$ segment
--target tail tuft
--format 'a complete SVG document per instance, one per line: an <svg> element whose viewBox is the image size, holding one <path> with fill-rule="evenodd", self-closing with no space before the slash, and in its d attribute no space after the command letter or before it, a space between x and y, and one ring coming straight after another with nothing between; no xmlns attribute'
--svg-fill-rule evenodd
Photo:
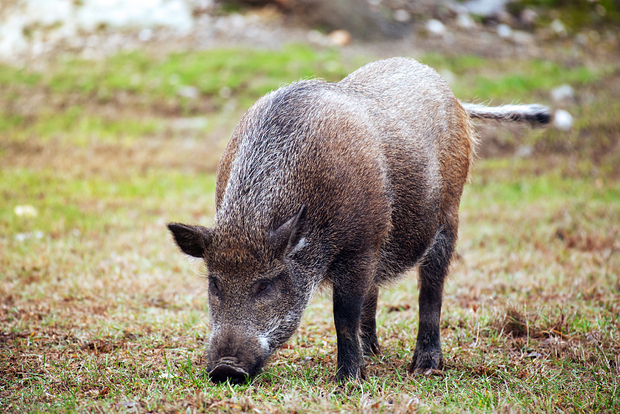
<svg viewBox="0 0 620 414"><path fill-rule="evenodd" d="M540 104L522 105L507 105L496 107L489 107L482 105L467 103L463 103L462 105L472 119L485 119L503 122L509 121L514 122L527 122L533 127L548 125L551 119L551 114L549 108Z"/></svg>

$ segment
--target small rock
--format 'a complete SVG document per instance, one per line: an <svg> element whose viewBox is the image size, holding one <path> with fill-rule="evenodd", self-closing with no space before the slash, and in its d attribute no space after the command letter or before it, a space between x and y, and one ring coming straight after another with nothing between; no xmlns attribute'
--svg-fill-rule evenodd
<svg viewBox="0 0 620 414"><path fill-rule="evenodd" d="M181 86L177 91L178 95L190 99L194 99L198 98L199 94L199 90L195 87L191 86Z"/></svg>
<svg viewBox="0 0 620 414"><path fill-rule="evenodd" d="M335 45L338 46L345 46L351 43L352 37L350 33L348 31L344 30L335 30L328 35L329 40Z"/></svg>
<svg viewBox="0 0 620 414"><path fill-rule="evenodd" d="M465 6L470 13L487 18L494 17L501 15L506 13L505 6L508 0L471 0L467 2L466 1Z"/></svg>
<svg viewBox="0 0 620 414"><path fill-rule="evenodd" d="M566 111L561 109L555 110L553 125L558 129L564 130L566 131L571 129L573 124L573 117Z"/></svg>
<svg viewBox="0 0 620 414"><path fill-rule="evenodd" d="M528 145L522 145L517 148L517 149L515 153L516 156L520 158L525 158L530 157L533 153L533 147Z"/></svg>
<svg viewBox="0 0 620 414"><path fill-rule="evenodd" d="M14 212L17 216L24 217L35 217L39 214L38 213L35 207L31 205L19 205L14 208Z"/></svg>
<svg viewBox="0 0 620 414"><path fill-rule="evenodd" d="M147 28L141 30L138 35L139 40L145 42L151 40L152 36L152 30Z"/></svg>
<svg viewBox="0 0 620 414"><path fill-rule="evenodd" d="M533 9L525 8L521 13L520 18L521 22L527 25L534 25L538 19L538 15Z"/></svg>
<svg viewBox="0 0 620 414"><path fill-rule="evenodd" d="M14 236L14 239L19 242L22 242L28 239L34 238L39 240L43 238L45 234L41 231L36 230L38 231L36 231L32 233L31 232L25 233L18 233L18 234Z"/></svg>
<svg viewBox="0 0 620 414"><path fill-rule="evenodd" d="M410 13L405 10L401 9L399 9L394 11L393 15L395 20L399 22L406 22L410 21L411 17Z"/></svg>
<svg viewBox="0 0 620 414"><path fill-rule="evenodd" d="M559 102L567 100L572 101L574 98L574 90L571 86L567 84L562 85L557 87L553 89L550 93L551 97L555 102Z"/></svg>
<svg viewBox="0 0 620 414"><path fill-rule="evenodd" d="M550 27L556 34L561 35L566 35L567 31L564 25L559 19L555 19L550 25Z"/></svg>
<svg viewBox="0 0 620 414"><path fill-rule="evenodd" d="M430 33L434 35L442 35L446 33L446 28L444 24L440 21L435 19L431 19L427 21L426 26L426 30Z"/></svg>
<svg viewBox="0 0 620 414"><path fill-rule="evenodd" d="M476 25L475 21L474 21L468 13L459 13L457 17L456 22L457 26L466 29L470 29L475 27Z"/></svg>
<svg viewBox="0 0 620 414"><path fill-rule="evenodd" d="M513 33L512 29L508 25L504 24L499 24L497 27L497 33L499 37L506 39L511 37Z"/></svg>

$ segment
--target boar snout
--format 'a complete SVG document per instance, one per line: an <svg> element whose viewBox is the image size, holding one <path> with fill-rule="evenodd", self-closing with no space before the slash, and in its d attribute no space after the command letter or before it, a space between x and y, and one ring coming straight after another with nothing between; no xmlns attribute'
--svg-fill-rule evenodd
<svg viewBox="0 0 620 414"><path fill-rule="evenodd" d="M237 358L231 357L227 357L219 360L213 369L209 373L210 378L213 382L218 383L224 382L228 380L235 385L246 381L250 375L246 370L239 366L239 362Z"/></svg>
<svg viewBox="0 0 620 414"><path fill-rule="evenodd" d="M218 383L228 380L232 383L236 384L241 383L254 376L259 372L265 360L269 355L266 349L262 348L258 338L254 338L229 331L221 335L217 335L212 338L209 349L209 376L212 381Z"/></svg>

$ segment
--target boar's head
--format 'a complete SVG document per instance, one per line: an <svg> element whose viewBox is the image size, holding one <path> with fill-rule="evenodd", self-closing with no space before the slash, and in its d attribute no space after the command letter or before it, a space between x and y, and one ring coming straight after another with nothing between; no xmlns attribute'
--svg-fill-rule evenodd
<svg viewBox="0 0 620 414"><path fill-rule="evenodd" d="M218 382L229 380L234 383L239 383L256 374L270 355L287 341L297 328L303 312L314 289L305 280L298 266L306 242L302 235L306 209L304 204L297 214L274 230L266 231L262 241L255 240L220 230L174 223L168 225L178 246L187 255L204 258L208 272L209 312L211 331L208 353L209 365L208 370L213 381Z"/></svg>

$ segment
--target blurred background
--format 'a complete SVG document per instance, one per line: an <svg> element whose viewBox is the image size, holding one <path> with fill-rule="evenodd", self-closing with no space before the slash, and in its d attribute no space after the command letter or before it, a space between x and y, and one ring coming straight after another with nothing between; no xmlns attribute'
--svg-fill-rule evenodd
<svg viewBox="0 0 620 414"><path fill-rule="evenodd" d="M471 184L466 187L461 206L461 231L453 276L446 289L442 334L452 375L467 375L474 395L481 386L477 381L489 366L506 373L492 392L498 405L544 410L610 410L618 395L620 263L620 4L615 0L0 0L0 402L44 411L55 403L78 407L101 404L141 404L142 409L194 397L194 377L181 374L179 365L190 360L197 365L209 334L201 264L188 262L176 249L164 224L173 221L212 225L216 170L227 141L245 110L267 92L299 79L317 77L335 82L369 61L395 56L410 56L434 68L449 82L458 99L494 105L537 102L550 106L554 115L551 127L536 131L523 126L477 125L481 139ZM270 369L287 378L306 369L322 369L322 382L335 365L329 298L316 300L292 345L302 353L285 348ZM416 318L416 284L414 276L381 297L378 330L390 362L406 363ZM465 385L455 380L440 399L435 388L400 388L441 405L446 410L477 410L456 393ZM113 356L124 363L103 374L85 363L101 364ZM304 401L317 401L302 385L280 381ZM559 385L555 391L522 383L533 376ZM181 378L173 388L162 368L167 366ZM507 377L516 398L501 393ZM386 365L384 374L399 384L395 370ZM556 368L567 359L580 368ZM482 347L491 353L475 359ZM359 408L352 399L345 411ZM271 384L269 375L257 382Z"/></svg>
<svg viewBox="0 0 620 414"><path fill-rule="evenodd" d="M257 98L280 85L306 77L321 77L334 82L368 61L398 55L416 57L439 71L451 84L459 99L495 104L537 101L553 106L555 114L554 130L513 140L519 129L506 133L483 127L481 156L563 154L572 157L582 156L588 173L601 168L619 174L617 113L619 33L620 12L616 0L443 0L135 0L1 0L0 9L1 154L4 166L52 166L72 160L77 168L117 171L121 168L178 167L214 171L222 149L241 113ZM115 153L108 157L104 148Z"/></svg>

